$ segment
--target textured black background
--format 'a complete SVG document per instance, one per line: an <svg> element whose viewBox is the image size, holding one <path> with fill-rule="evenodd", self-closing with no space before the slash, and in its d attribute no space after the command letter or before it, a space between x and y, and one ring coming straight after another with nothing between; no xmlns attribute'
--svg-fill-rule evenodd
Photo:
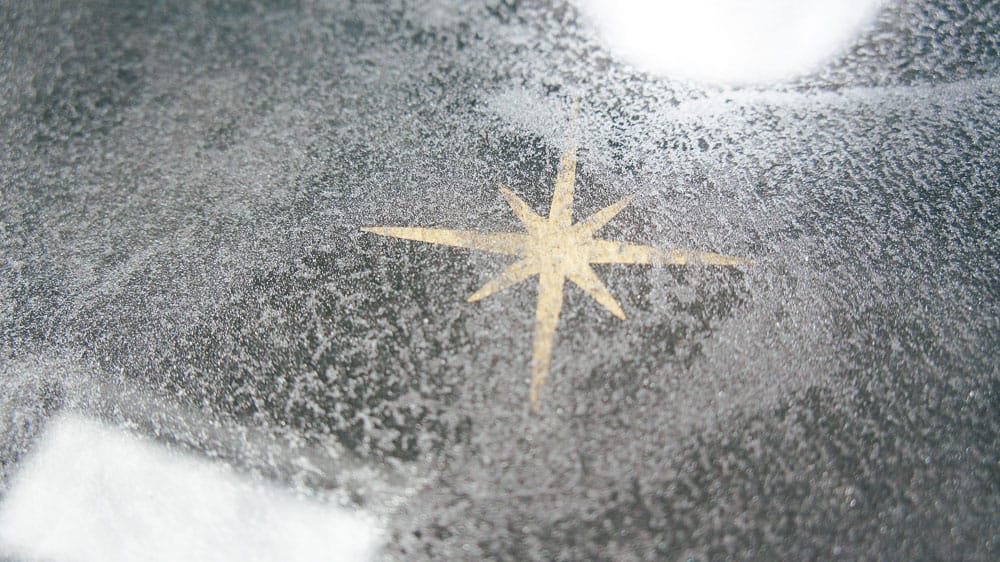
<svg viewBox="0 0 1000 562"><path fill-rule="evenodd" d="M379 511L379 498L342 478L344 467L322 456L334 446L391 479L420 479L420 491L401 508L382 511L390 528L386 557L405 559L996 559L1000 554L1000 265L999 3L901 1L888 7L848 51L813 74L778 86L720 90L644 75L616 61L596 42L570 5L523 2L420 3L288 2L36 2L0 6L0 250L0 467L0 495L49 417L63 410L82 411L318 495L349 488L353 501ZM535 289L528 283L471 306L464 299L504 265L500 258L361 234L362 224L390 224L497 230L517 229L496 188L507 184L541 212L548 202L571 99L582 97L577 217L633 192L637 202L603 231L608 238L747 256L755 267L737 270L606 267L599 271L630 317L621 324L576 290L568 290L544 411L531 415L525 401ZM323 473L302 473L290 459L311 454Z"/></svg>

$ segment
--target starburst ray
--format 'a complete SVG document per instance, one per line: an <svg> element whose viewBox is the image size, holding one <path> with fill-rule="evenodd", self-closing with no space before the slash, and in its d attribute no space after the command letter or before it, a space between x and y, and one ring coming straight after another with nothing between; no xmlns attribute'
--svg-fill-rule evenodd
<svg viewBox="0 0 1000 562"><path fill-rule="evenodd" d="M522 233L485 233L466 231L412 227L361 227L363 231L385 236L483 251L508 255L523 255L526 235Z"/></svg>
<svg viewBox="0 0 1000 562"><path fill-rule="evenodd" d="M623 320L625 319L625 314L620 305L610 292L602 281L588 265L585 270L571 273L568 277L571 281L583 290L615 316Z"/></svg>
<svg viewBox="0 0 1000 562"><path fill-rule="evenodd" d="M500 274L492 279L472 295L468 298L468 302L475 302L494 294L518 283L539 272L537 266L527 260L522 259L510 265Z"/></svg>
<svg viewBox="0 0 1000 562"><path fill-rule="evenodd" d="M741 258L708 252L688 252L689 260L693 263L707 265L730 266L748 266L752 265L752 261Z"/></svg>
<svg viewBox="0 0 1000 562"><path fill-rule="evenodd" d="M589 262L600 264L640 264L663 265L686 265L690 263L709 265L733 266L738 265L751 265L750 261L741 258L706 252L690 252L682 250L662 250L649 246L621 243L605 240L594 240L589 245Z"/></svg>
<svg viewBox="0 0 1000 562"><path fill-rule="evenodd" d="M572 222L572 205L574 194L576 159L576 145L570 145L561 157L559 172L557 178L549 216L549 222L568 228Z"/></svg>
<svg viewBox="0 0 1000 562"><path fill-rule="evenodd" d="M575 105L565 149L560 160L560 164L553 195L548 219L550 223L568 228L572 223L572 210L574 194L577 161L576 126L576 120L579 109L579 99L577 99Z"/></svg>
<svg viewBox="0 0 1000 562"><path fill-rule="evenodd" d="M534 335L533 354L531 366L532 374L530 389L530 400L533 410L538 411L540 407L540 398L550 367L557 326L561 310L563 298L563 288L565 280L561 273L554 271L545 271L539 275L539 288Z"/></svg>
<svg viewBox="0 0 1000 562"><path fill-rule="evenodd" d="M646 264L669 265L683 265L687 263L687 253L679 250L665 251L648 246L616 242L607 240L593 240L588 247L589 255L588 262L602 264Z"/></svg>
<svg viewBox="0 0 1000 562"><path fill-rule="evenodd" d="M602 228L632 202L635 196L628 196L609 206L604 208L582 221L573 226L577 231L588 235L592 235Z"/></svg>
<svg viewBox="0 0 1000 562"><path fill-rule="evenodd" d="M500 190L508 204L514 213L529 230L543 223L545 219L539 215L525 202L515 193L509 189L501 186Z"/></svg>

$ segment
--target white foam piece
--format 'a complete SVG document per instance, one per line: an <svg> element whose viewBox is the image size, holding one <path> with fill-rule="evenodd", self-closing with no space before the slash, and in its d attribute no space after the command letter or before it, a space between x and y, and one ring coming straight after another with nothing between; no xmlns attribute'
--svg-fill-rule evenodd
<svg viewBox="0 0 1000 562"><path fill-rule="evenodd" d="M80 417L68 416L53 422L23 465L0 509L0 553L21 558L60 561L157 561L370 560L378 551L382 538L380 527L371 515L296 496L290 492L253 481L234 472L230 467L171 451L165 447Z"/></svg>
<svg viewBox="0 0 1000 562"><path fill-rule="evenodd" d="M576 0L582 11L612 52L645 71L703 82L732 84L763 83L784 80L810 71L850 44L857 34L877 13L885 0Z"/></svg>

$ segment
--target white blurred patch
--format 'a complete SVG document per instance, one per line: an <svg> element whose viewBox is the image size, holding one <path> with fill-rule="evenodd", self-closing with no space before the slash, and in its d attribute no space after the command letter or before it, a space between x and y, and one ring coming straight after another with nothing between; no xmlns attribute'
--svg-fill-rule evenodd
<svg viewBox="0 0 1000 562"><path fill-rule="evenodd" d="M849 45L861 28L874 17L885 0L575 0L584 14L606 42L610 50L644 71L705 82L733 84L772 82L790 78L812 70Z"/></svg>
<svg viewBox="0 0 1000 562"><path fill-rule="evenodd" d="M0 553L31 559L88 561L263 560L369 560L378 552L382 531L371 516L299 497L285 491L255 483L233 472L228 466L178 454L163 447L78 417L65 417L52 424L22 468L0 510Z"/></svg>

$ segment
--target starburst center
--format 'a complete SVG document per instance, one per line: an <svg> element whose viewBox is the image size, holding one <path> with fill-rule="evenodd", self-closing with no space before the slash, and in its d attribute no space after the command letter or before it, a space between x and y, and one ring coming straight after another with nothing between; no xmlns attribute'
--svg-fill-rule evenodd
<svg viewBox="0 0 1000 562"><path fill-rule="evenodd" d="M572 230L558 225L547 224L530 235L525 246L525 259L537 264L540 268L553 271L569 272L578 270L587 263L587 255L586 248L589 237L581 236Z"/></svg>

